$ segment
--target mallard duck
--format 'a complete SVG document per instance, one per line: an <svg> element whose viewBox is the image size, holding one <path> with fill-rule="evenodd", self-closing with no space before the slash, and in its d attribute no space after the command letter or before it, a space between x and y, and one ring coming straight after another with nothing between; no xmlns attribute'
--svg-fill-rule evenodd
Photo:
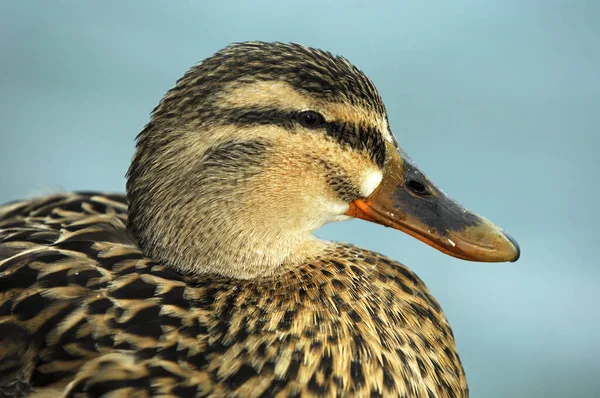
<svg viewBox="0 0 600 398"><path fill-rule="evenodd" d="M518 244L494 224L462 207L439 190L401 149L391 132L384 104L372 82L345 58L295 44L250 42L231 45L192 67L155 107L150 121L137 138L136 151L127 175L127 195L87 192L59 194L11 203L0 207L0 396L175 396L244 397L339 396L468 397L468 387L448 320L422 281L409 269L390 258L347 244L319 240L311 233L324 224L355 217L401 230L452 256L472 261L515 261L519 256Z"/></svg>

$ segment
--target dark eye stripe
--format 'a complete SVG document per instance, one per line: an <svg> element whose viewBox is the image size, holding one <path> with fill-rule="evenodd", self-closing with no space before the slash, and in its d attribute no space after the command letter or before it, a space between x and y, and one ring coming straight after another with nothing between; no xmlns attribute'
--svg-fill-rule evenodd
<svg viewBox="0 0 600 398"><path fill-rule="evenodd" d="M385 142L381 134L377 129L365 126L347 123L326 122L327 130L327 134L337 140L337 141L354 149L363 150L367 151L371 157L381 169L384 166L386 153Z"/></svg>
<svg viewBox="0 0 600 398"><path fill-rule="evenodd" d="M376 128L349 123L342 123L330 121L324 123L323 128L325 133L343 145L359 151L366 151L379 167L383 168L386 154L385 142L381 134ZM213 111L216 119L228 124L242 125L263 125L274 124L290 129L298 122L296 117L299 112L291 112L278 109L266 108L218 108Z"/></svg>
<svg viewBox="0 0 600 398"><path fill-rule="evenodd" d="M292 113L280 110L281 109L261 108L232 108L228 109L218 108L213 111L217 119L227 124L244 125L261 125L274 124L289 128L293 127L295 121Z"/></svg>

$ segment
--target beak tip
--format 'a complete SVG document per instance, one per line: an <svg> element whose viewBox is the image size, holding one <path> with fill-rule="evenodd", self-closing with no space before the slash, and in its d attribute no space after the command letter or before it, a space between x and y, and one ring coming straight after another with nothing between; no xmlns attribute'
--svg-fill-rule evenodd
<svg viewBox="0 0 600 398"><path fill-rule="evenodd" d="M515 262L520 258L521 250L520 252L520 247L516 240L512 237L506 233L504 233L504 235L508 241L512 244L515 250L515 256L509 261L511 262Z"/></svg>

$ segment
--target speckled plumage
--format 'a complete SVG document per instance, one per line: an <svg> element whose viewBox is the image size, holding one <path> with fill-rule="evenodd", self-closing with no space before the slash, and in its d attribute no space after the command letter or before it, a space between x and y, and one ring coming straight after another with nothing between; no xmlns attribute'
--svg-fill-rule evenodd
<svg viewBox="0 0 600 398"><path fill-rule="evenodd" d="M455 257L480 261L515 261L519 255L518 244L489 221L461 207L436 188L400 149L391 132L384 104L371 81L343 57L289 43L239 43L229 47L191 68L164 97L137 139L136 151L127 175L127 194L67 193L10 203L0 208L0 397L97 396L111 397L188 396L211 397L360 397L449 398L468 397L468 388L451 329L440 307L421 280L405 266L378 254L350 245L319 240L311 234L323 224L356 217L402 230Z"/></svg>
<svg viewBox="0 0 600 398"><path fill-rule="evenodd" d="M440 308L420 279L403 265L375 253L344 244L336 244L327 255L274 278L257 281L244 281L215 277L185 277L145 257L125 228L127 213L126 199L119 195L82 194L58 195L40 200L17 202L0 209L0 317L0 396L20 396L13 391L38 390L70 382L67 397L82 392L95 396L117 389L123 396L171 394L181 396L366 396L465 397L468 391L449 325Z"/></svg>

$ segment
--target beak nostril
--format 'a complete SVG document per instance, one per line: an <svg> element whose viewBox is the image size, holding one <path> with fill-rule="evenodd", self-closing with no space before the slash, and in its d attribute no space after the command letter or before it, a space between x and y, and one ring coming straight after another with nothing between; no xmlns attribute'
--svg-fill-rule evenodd
<svg viewBox="0 0 600 398"><path fill-rule="evenodd" d="M420 182L416 180L411 179L406 182L407 187L416 194L421 195L428 195L429 191L425 185Z"/></svg>

